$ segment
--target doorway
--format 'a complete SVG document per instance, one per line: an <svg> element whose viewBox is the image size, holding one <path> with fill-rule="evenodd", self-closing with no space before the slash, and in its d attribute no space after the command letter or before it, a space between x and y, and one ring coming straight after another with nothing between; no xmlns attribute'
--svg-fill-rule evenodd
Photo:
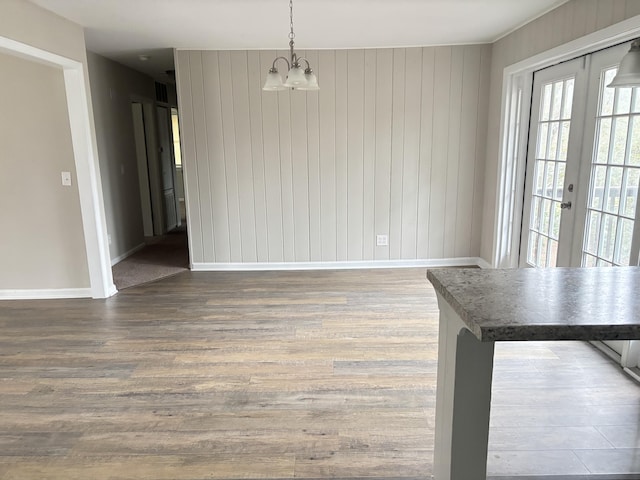
<svg viewBox="0 0 640 480"><path fill-rule="evenodd" d="M533 94L530 121L520 254L520 267L605 267L638 265L640 257L640 211L637 207L640 182L640 88L607 88L615 75L620 61L629 48L629 43L612 47L534 73ZM638 367L637 341L604 342L598 346L626 367Z"/></svg>
<svg viewBox="0 0 640 480"><path fill-rule="evenodd" d="M186 224L179 212L180 199L176 192L184 191L179 184L181 177L177 174L178 164L181 166L177 109L147 101L134 101L131 105L132 110L144 235L144 248L113 266L114 282L119 290L146 283L188 270L189 260ZM175 109L175 120L172 114Z"/></svg>

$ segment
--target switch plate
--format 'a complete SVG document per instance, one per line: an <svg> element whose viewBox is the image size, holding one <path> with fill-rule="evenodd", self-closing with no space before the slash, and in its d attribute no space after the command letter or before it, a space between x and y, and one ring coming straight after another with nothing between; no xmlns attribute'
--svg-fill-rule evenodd
<svg viewBox="0 0 640 480"><path fill-rule="evenodd" d="M376 235L376 246L388 246L388 235L384 234L380 234Z"/></svg>
<svg viewBox="0 0 640 480"><path fill-rule="evenodd" d="M69 172L61 172L61 178L63 187L64 186L71 186L72 184L71 177L71 173Z"/></svg>

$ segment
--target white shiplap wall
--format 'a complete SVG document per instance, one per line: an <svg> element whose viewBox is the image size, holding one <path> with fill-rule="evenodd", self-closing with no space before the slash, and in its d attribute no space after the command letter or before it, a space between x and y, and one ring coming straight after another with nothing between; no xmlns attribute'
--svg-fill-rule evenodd
<svg viewBox="0 0 640 480"><path fill-rule="evenodd" d="M481 257L490 263L494 248L495 210L498 187L498 175L501 105L503 70L508 66L629 18L640 15L640 0L572 0L524 26L493 44L490 91L490 103L488 121L484 208Z"/></svg>
<svg viewBox="0 0 640 480"><path fill-rule="evenodd" d="M261 85L274 57L287 52L263 51L178 51L176 57L192 261L195 268L215 264L240 263L321 262L432 259L479 256L480 245L491 47L484 45L427 48L304 51L316 71L322 89L318 92L262 92ZM389 247L375 247L375 234L389 234Z"/></svg>

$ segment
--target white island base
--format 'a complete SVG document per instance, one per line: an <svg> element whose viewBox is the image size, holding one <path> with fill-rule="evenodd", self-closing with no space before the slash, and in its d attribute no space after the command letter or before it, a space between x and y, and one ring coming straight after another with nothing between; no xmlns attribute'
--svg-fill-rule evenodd
<svg viewBox="0 0 640 480"><path fill-rule="evenodd" d="M437 292L440 313L434 456L434 480L486 480L487 459L494 347L496 341L579 340L640 340L640 267L618 267L614 268L571 268L492 270L470 269L429 269L427 276Z"/></svg>

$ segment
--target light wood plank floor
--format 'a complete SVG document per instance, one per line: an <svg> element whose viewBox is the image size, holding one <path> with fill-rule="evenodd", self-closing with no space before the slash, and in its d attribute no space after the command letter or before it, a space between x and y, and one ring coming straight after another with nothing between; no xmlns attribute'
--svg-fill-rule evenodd
<svg viewBox="0 0 640 480"><path fill-rule="evenodd" d="M437 346L437 302L423 269L234 273L185 273L147 285L131 288L108 300L5 301L0 304L0 479L193 479L216 478L429 478L432 466ZM489 472L493 475L640 473L640 389L590 345L573 342L502 344L496 350Z"/></svg>

